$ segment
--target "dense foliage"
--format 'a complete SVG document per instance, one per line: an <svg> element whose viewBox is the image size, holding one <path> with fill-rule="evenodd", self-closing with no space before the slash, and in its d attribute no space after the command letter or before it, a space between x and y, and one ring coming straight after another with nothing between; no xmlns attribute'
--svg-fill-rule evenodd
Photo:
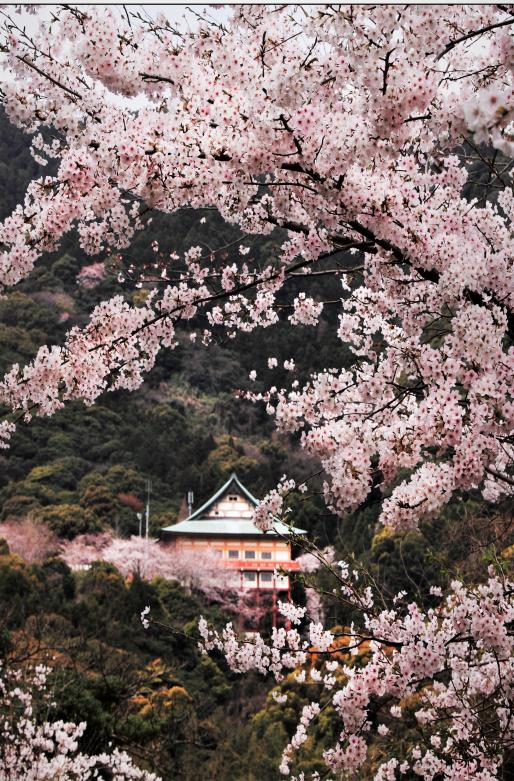
<svg viewBox="0 0 514 781"><path fill-rule="evenodd" d="M156 580L151 584L135 577L127 583L114 567L100 562L78 577L60 560L49 558L40 565L29 565L17 556L4 552L0 557L0 612L2 666L19 671L44 662L51 670L46 687L56 705L50 709L53 720L87 724L78 745L91 756L108 751L111 742L135 756L137 761L163 778L196 779L200 771L211 777L238 778L244 751L244 735L247 725L239 724L239 707L251 708L252 697L257 705L263 699L251 682L241 688L216 660L198 657L195 635L196 618L201 611L220 625L225 617L214 609L207 607L173 581ZM144 631L139 617L144 605L151 605L156 617L175 631ZM218 777L218 767L224 767L229 755L231 768ZM42 703L44 715L48 712L48 703Z"/></svg>

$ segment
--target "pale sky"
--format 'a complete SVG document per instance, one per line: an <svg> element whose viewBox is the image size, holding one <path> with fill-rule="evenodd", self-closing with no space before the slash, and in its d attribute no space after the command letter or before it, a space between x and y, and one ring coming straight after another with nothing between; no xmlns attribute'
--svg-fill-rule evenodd
<svg viewBox="0 0 514 781"><path fill-rule="evenodd" d="M178 23L186 21L192 28L197 24L194 14L187 9L194 8L199 11L207 9L210 16L217 21L224 21L230 17L231 4L224 4L213 7L206 3L172 4L143 4L130 2L123 4L132 11L148 11L152 17L163 12L171 21ZM37 5L39 11L36 15L29 13L14 14L14 17L23 21L29 31L37 28L38 17L48 18L51 8L57 8L58 4ZM93 1L83 5L94 5L105 6L112 4ZM18 6L32 6L37 4L22 2ZM14 6L4 6L7 11L14 12ZM121 4L115 4L119 11L123 12Z"/></svg>

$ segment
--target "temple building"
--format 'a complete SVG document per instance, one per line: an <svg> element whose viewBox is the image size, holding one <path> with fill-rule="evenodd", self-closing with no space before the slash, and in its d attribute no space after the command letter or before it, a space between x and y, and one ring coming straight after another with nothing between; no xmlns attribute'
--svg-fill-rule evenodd
<svg viewBox="0 0 514 781"><path fill-rule="evenodd" d="M173 545L186 552L211 553L221 569L235 571L239 576L239 587L244 589L271 590L274 596L277 592L289 592L290 584L287 572L298 570L300 565L292 558L291 544L287 537L290 531L303 535L304 530L287 526L277 519L273 529L264 533L255 527L252 521L253 511L258 501L233 473L227 482L206 502L184 520L161 529L161 542L166 545Z"/></svg>

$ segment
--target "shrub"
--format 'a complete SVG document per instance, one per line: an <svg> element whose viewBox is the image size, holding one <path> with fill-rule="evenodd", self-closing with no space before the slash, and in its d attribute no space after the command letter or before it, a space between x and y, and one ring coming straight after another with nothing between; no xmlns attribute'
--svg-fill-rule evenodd
<svg viewBox="0 0 514 781"><path fill-rule="evenodd" d="M40 511L39 517L57 536L71 540L79 534L91 533L100 531L102 527L100 519L90 510L77 504L63 504L45 508Z"/></svg>

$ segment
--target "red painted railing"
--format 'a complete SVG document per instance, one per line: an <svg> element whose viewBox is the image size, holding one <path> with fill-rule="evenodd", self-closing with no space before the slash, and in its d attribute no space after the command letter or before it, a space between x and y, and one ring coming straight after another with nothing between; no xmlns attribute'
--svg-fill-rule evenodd
<svg viewBox="0 0 514 781"><path fill-rule="evenodd" d="M220 567L231 569L259 571L272 571L276 569L281 569L291 571L298 571L300 568L298 562L293 560L283 561L277 561L254 559L255 560L243 559L218 559Z"/></svg>

